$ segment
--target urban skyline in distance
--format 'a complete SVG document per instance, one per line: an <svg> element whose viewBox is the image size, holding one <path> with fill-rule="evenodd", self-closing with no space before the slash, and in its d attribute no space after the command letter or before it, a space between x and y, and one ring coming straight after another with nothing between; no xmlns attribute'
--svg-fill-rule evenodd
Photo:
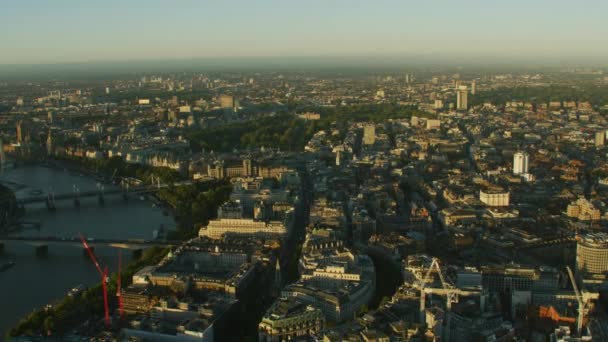
<svg viewBox="0 0 608 342"><path fill-rule="evenodd" d="M335 342L608 342L608 44L608 1L490 0L146 0L0 0L0 324L0 341Z"/></svg>
<svg viewBox="0 0 608 342"><path fill-rule="evenodd" d="M608 32L601 14L608 12L608 4L600 1L583 1L576 6L566 0L552 1L545 0L497 2L475 0L422 2L418 1L326 1L288 2L271 0L256 2L238 0L222 1L123 1L111 0L95 3L67 0L53 1L7 0L0 15L0 39L3 43L0 65L75 63L89 62L182 60L208 58L347 57L373 58L378 57L449 60L459 63L471 60L490 63L495 61L520 63L549 61L553 62L601 64L608 55L608 48L603 40Z"/></svg>

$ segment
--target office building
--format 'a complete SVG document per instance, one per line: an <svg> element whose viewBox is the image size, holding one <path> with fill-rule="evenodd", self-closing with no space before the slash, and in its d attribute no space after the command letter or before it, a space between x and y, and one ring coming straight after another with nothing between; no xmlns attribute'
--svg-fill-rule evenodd
<svg viewBox="0 0 608 342"><path fill-rule="evenodd" d="M529 170L529 157L528 153L524 152L517 152L514 154L513 161L513 172L514 174L519 175L527 174Z"/></svg>
<svg viewBox="0 0 608 342"><path fill-rule="evenodd" d="M252 219L218 219L209 221L208 225L200 229L199 234L200 237L208 237L214 239L219 239L226 234L264 236L273 236L271 235L281 236L286 234L287 230L285 226L282 222L272 221L270 222L256 221Z"/></svg>
<svg viewBox="0 0 608 342"><path fill-rule="evenodd" d="M468 88L465 86L460 85L462 86L458 86L457 91L457 110L467 110L468 108Z"/></svg>
<svg viewBox="0 0 608 342"><path fill-rule="evenodd" d="M474 95L476 94L476 82L474 79L471 83L471 94Z"/></svg>
<svg viewBox="0 0 608 342"><path fill-rule="evenodd" d="M482 202L488 206L499 207L505 206L509 206L510 202L510 193L507 191L488 191L480 190L479 198L481 202Z"/></svg>
<svg viewBox="0 0 608 342"><path fill-rule="evenodd" d="M485 266L481 267L482 281L483 288L493 293L497 293L505 291L531 291L536 292L553 291L557 291L559 287L559 273L556 269L547 267L526 267L515 264L506 264L504 265L499 265Z"/></svg>
<svg viewBox="0 0 608 342"><path fill-rule="evenodd" d="M595 206L592 202L582 197L575 201L571 202L567 207L566 213L568 217L577 219L581 221L599 221L601 217L601 213L600 209Z"/></svg>
<svg viewBox="0 0 608 342"><path fill-rule="evenodd" d="M364 130L363 143L366 145L373 145L375 142L375 137L376 139L375 132L375 125L373 124L367 124L364 126Z"/></svg>
<svg viewBox="0 0 608 342"><path fill-rule="evenodd" d="M592 274L603 274L608 272L608 234L604 233L596 233L592 234L580 235L575 239L577 240L576 259L576 268L578 272Z"/></svg>

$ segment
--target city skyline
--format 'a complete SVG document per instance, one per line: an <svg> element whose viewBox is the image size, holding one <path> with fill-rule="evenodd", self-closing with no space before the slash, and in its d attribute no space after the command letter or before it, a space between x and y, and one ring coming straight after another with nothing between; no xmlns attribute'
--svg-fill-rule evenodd
<svg viewBox="0 0 608 342"><path fill-rule="evenodd" d="M35 0L17 1L8 0L0 14L0 39L5 43L0 64L41 64L149 60L174 60L204 58L333 57L341 56L427 59L453 59L458 62L465 62L469 59L492 61L526 61L546 59L555 62L599 62L608 55L608 49L601 39L608 31L601 17L608 5L597 1L586 1L574 8L568 1L520 1L498 4L474 0L455 2L442 1L430 3L387 1L330 2L314 1L305 3L270 1L252 3L241 1L180 1L178 7L175 2L151 1L131 1L124 3L112 0L93 4L66 0L49 3Z"/></svg>
<svg viewBox="0 0 608 342"><path fill-rule="evenodd" d="M0 272L6 281L0 283L0 340L183 341L353 341L608 341L608 48L605 43L608 2L552 0L429 0L316 0L302 1L256 0L4 0L0 18Z"/></svg>

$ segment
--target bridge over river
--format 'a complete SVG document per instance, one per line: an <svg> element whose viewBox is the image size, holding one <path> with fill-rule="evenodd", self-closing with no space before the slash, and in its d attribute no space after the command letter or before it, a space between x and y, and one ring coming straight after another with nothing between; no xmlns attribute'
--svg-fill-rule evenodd
<svg viewBox="0 0 608 342"><path fill-rule="evenodd" d="M79 192L60 193L58 194L51 192L47 194L36 195L18 199L19 204L23 205L40 202L59 201L57 200L75 199L87 197L104 196L114 194L134 194L149 193L157 191L168 186L169 185L162 185L159 187L157 186L134 188L128 190L119 188L120 189L102 190L94 190Z"/></svg>
<svg viewBox="0 0 608 342"><path fill-rule="evenodd" d="M14 236L0 236L0 251L4 250L7 244L18 243L22 243L34 246L38 254L48 252L49 246L70 246L84 249L82 242L79 237L52 237L54 236L42 237ZM110 247L140 251L149 247L156 246L164 247L177 246L181 245L182 241L147 240L139 239L100 239L88 238L87 243L91 248L100 247Z"/></svg>

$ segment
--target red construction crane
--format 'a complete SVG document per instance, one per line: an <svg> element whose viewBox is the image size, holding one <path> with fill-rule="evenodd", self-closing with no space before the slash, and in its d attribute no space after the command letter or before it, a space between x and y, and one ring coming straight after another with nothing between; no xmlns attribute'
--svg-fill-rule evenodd
<svg viewBox="0 0 608 342"><path fill-rule="evenodd" d="M124 315L123 301L121 291L121 274L122 254L120 248L118 251L118 266L117 285L117 289L116 296L118 297L119 309L120 318L122 319Z"/></svg>
<svg viewBox="0 0 608 342"><path fill-rule="evenodd" d="M87 242L85 238L79 233L80 238L86 251L93 262L101 277L102 283L102 287L104 303L105 323L107 329L110 325L110 319L108 303L107 290L107 286L108 268L106 267L102 270L100 265L98 261L90 247Z"/></svg>

